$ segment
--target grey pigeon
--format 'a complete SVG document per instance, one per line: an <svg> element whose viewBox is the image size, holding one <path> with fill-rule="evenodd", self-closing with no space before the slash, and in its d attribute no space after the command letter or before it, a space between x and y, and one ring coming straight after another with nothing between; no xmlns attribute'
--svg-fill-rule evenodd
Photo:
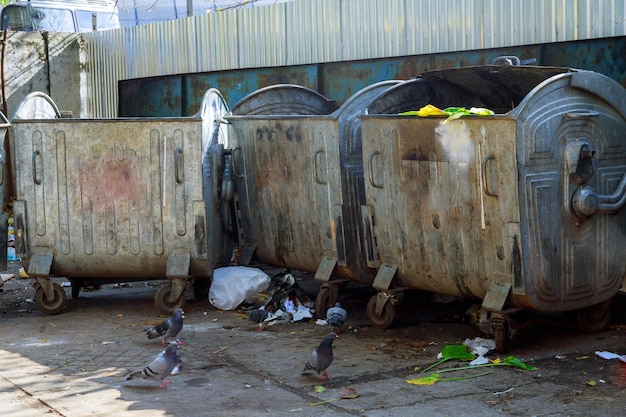
<svg viewBox="0 0 626 417"><path fill-rule="evenodd" d="M146 366L143 369L135 371L128 375L126 380L130 380L134 378L138 378L151 379L159 381L158 387L162 388L166 388L171 381L165 379L175 368L181 364L182 360L177 354L178 343L174 341L169 343L164 353L160 354L155 358Z"/></svg>
<svg viewBox="0 0 626 417"><path fill-rule="evenodd" d="M320 376L320 381L328 381L329 378L326 369L330 366L333 361L332 343L339 336L334 332L330 332L317 348L312 352L309 360L302 371L303 373L309 370L315 370Z"/></svg>
<svg viewBox="0 0 626 417"><path fill-rule="evenodd" d="M327 311L326 319L329 325L331 326L332 330L338 329L343 326L347 317L347 311L341 306L340 302L336 302L334 307L329 308Z"/></svg>
<svg viewBox="0 0 626 417"><path fill-rule="evenodd" d="M259 331L263 331L268 323L278 318L277 316L261 307L250 312L249 315L250 320L254 322L259 324Z"/></svg>
<svg viewBox="0 0 626 417"><path fill-rule="evenodd" d="M162 343L165 347L169 342L175 341L182 345L182 344L177 338L178 333L182 330L184 313L183 308L176 308L171 317L152 327L146 330L148 339L154 339L164 335Z"/></svg>

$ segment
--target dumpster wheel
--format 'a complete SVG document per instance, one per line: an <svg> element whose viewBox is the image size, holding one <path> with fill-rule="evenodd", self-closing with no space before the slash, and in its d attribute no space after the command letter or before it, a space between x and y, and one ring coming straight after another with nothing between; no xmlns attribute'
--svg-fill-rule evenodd
<svg viewBox="0 0 626 417"><path fill-rule="evenodd" d="M81 289L85 285L83 280L79 278L78 279L74 278L75 279L70 279L71 283L71 295L72 299L76 299L79 298L80 293Z"/></svg>
<svg viewBox="0 0 626 417"><path fill-rule="evenodd" d="M379 316L376 312L377 298L379 296L375 295L369 299L366 310L368 318L373 325L378 328L385 329L391 326L395 320L396 312L395 307L390 300L385 303Z"/></svg>
<svg viewBox="0 0 626 417"><path fill-rule="evenodd" d="M52 286L54 296L53 300L48 300L45 294L43 287L39 286L35 292L35 305L39 311L47 315L53 315L59 313L64 309L67 302L67 297L63 288L58 283L53 283Z"/></svg>
<svg viewBox="0 0 626 417"><path fill-rule="evenodd" d="M160 288L157 292L155 296L155 305L157 309L160 313L170 315L175 309L183 306L185 302L185 298L184 293L179 296L178 299L173 302L170 302L170 294L172 290L172 285L173 284L169 283L164 286Z"/></svg>
<svg viewBox="0 0 626 417"><path fill-rule="evenodd" d="M578 310L577 315L577 322L579 327L583 332L590 333L599 332L605 330L610 326L612 318L612 314L610 306L612 300L610 299L601 303Z"/></svg>
<svg viewBox="0 0 626 417"><path fill-rule="evenodd" d="M315 300L315 315L320 319L326 318L326 313L330 307L334 306L337 298L336 296L337 292L335 290L335 300L331 300L331 296L332 292L330 287L323 285L320 289Z"/></svg>

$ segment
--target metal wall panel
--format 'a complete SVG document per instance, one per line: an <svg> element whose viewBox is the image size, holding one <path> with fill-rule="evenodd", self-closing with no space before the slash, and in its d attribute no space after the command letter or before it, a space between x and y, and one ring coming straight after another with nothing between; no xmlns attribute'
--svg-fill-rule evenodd
<svg viewBox="0 0 626 417"><path fill-rule="evenodd" d="M176 74L360 60L449 52L620 36L626 35L626 6L622 0L308 0L295 0L290 2L261 7L226 11L166 22L85 34L90 117L115 117L118 108L117 81L122 80Z"/></svg>
<svg viewBox="0 0 626 417"><path fill-rule="evenodd" d="M293 1L287 8L285 4L286 25L285 30L287 34L286 45L289 51L286 57L285 65L294 65L333 61L342 54L342 44L338 41L341 37L341 23L340 2L333 0L319 0L317 1Z"/></svg>

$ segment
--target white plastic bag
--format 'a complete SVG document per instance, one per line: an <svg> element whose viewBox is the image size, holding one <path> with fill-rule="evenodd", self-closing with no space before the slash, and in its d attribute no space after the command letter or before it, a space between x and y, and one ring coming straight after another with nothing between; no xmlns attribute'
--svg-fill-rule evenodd
<svg viewBox="0 0 626 417"><path fill-rule="evenodd" d="M215 307L222 310L235 310L243 301L252 301L261 292L265 291L269 286L271 279L269 275L257 268L253 268L241 266L233 266L215 269L208 297L211 304Z"/></svg>

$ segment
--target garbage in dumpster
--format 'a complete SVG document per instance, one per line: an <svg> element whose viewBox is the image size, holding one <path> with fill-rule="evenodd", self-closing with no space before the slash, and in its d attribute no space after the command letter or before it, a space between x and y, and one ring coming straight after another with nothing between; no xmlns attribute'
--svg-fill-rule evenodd
<svg viewBox="0 0 626 417"><path fill-rule="evenodd" d="M461 117L470 116L489 116L494 115L494 111L484 108L472 107L468 110L464 107L448 107L442 110L432 105L428 104L417 111L410 111L398 113L402 116L410 116L414 115L422 117L437 116L448 116L444 123Z"/></svg>
<svg viewBox="0 0 626 417"><path fill-rule="evenodd" d="M217 268L214 272L213 278L209 292L209 301L215 307L222 310L233 310L245 301L251 303L258 299L261 293L267 289L271 281L270 277L260 269L242 266L228 266L230 267Z"/></svg>

